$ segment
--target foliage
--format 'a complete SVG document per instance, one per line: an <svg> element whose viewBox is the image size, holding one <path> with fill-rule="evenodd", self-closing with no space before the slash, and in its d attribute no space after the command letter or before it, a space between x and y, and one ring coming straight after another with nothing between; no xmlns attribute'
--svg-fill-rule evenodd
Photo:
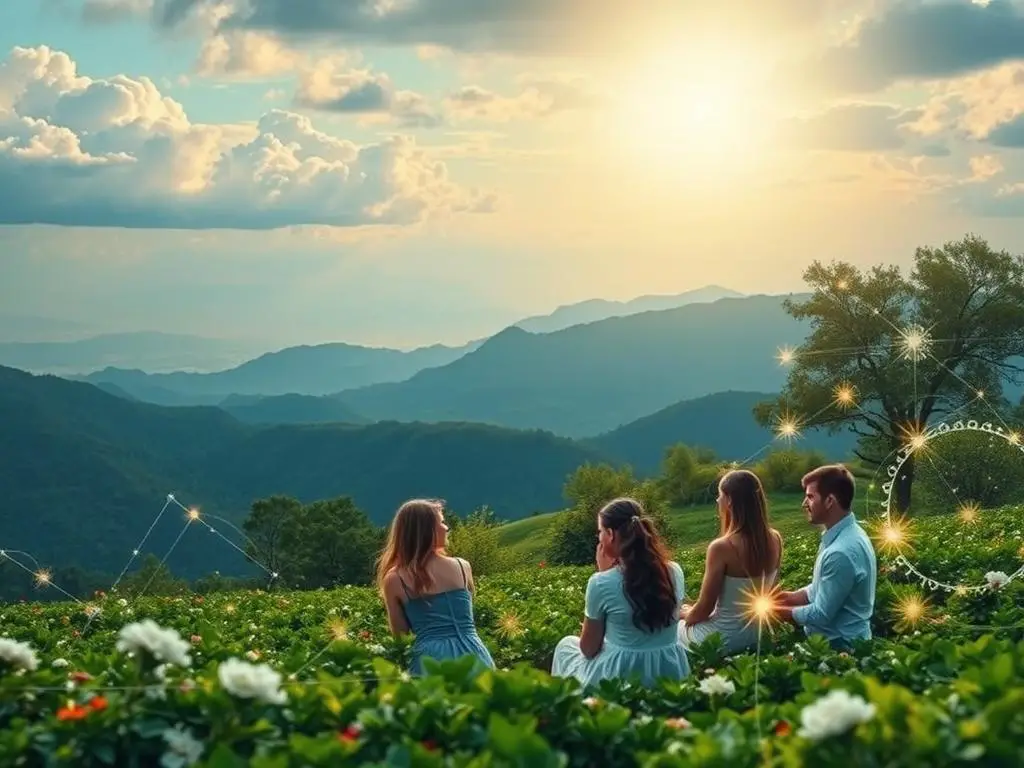
<svg viewBox="0 0 1024 768"><path fill-rule="evenodd" d="M628 467L618 469L605 464L600 465L584 464L566 480L564 494L572 507L558 515L551 530L548 548L548 560L553 564L587 564L593 561L597 543L597 514L608 501L617 497L630 496L638 500L659 531L671 542L671 535L667 520L668 506L657 483L653 481L638 481Z"/></svg>
<svg viewBox="0 0 1024 768"><path fill-rule="evenodd" d="M491 509L485 507L474 511L463 521L456 517L451 517L449 536L449 550L452 555L460 557L471 563L475 577L487 576L510 569L514 564L509 552L501 547L500 541L499 522Z"/></svg>
<svg viewBox="0 0 1024 768"><path fill-rule="evenodd" d="M674 507L695 503L705 503L715 498L717 491L717 482L723 473L723 465L710 450L690 447L680 442L666 449L662 465L661 475L658 480L659 486L667 502Z"/></svg>
<svg viewBox="0 0 1024 768"><path fill-rule="evenodd" d="M0 607L3 633L38 650L39 669L18 674L0 660L0 765L183 765L171 748L172 730L191 734L203 766L434 765L668 766L683 765L799 766L820 764L961 766L965 764L1018 765L1024 758L1024 588L1017 583L981 594L937 596L920 622L899 631L898 599L916 587L883 557L874 640L838 654L819 638L803 638L786 626L765 634L759 662L752 652L725 658L715 637L690 652L692 678L643 686L628 681L608 682L589 692L545 674L557 639L578 630L586 581L593 568L534 568L479 578L476 610L481 633L501 669L477 675L464 660L433 666L426 678L414 680L403 674L409 643L389 636L379 596L369 586L271 594L257 590L232 594L160 596L126 600L119 593L98 596L92 606L29 603ZM923 568L949 579L966 569L976 576L1020 547L1020 509L992 512L966 533L955 518L922 520L915 558ZM191 657L189 666L158 667L144 649L131 656L116 647L119 628L146 617L180 634ZM816 548L813 534L787 542L784 583L797 586L809 578ZM278 672L241 689L228 671L241 660ZM682 558L691 591L699 581L700 560L695 556ZM704 681L715 674L732 684L732 692L710 695ZM831 715L814 722L811 711L831 700ZM860 699L832 701L840 690ZM86 614L98 607L102 611L90 624ZM998 530L1006 541L992 546Z"/></svg>
<svg viewBox="0 0 1024 768"><path fill-rule="evenodd" d="M826 463L825 457L820 453L795 450L794 449L772 451L751 468L759 477L766 492L803 492L801 478L812 469Z"/></svg>
<svg viewBox="0 0 1024 768"><path fill-rule="evenodd" d="M787 301L786 310L796 318L811 320L814 329L796 353L786 386L777 403L763 403L754 413L764 425L780 418L802 418L804 429L822 425L832 430L851 428L862 438L857 456L877 466L934 420L948 417L993 419L992 408L1007 408L1001 397L1005 383L1020 382L1024 352L1024 257L994 250L982 239L970 236L939 248L917 248L912 273L905 277L897 267L877 267L865 274L848 263L812 264L804 275L814 294L804 302ZM897 481L896 505L903 510L909 508L916 461L911 457ZM853 389L858 407L843 407L835 391L843 383Z"/></svg>
<svg viewBox="0 0 1024 768"><path fill-rule="evenodd" d="M1002 438L975 431L956 431L939 436L930 441L915 471L913 514L938 514L956 510L964 504L990 508L1024 502L1024 450ZM952 484L947 478L956 478Z"/></svg>

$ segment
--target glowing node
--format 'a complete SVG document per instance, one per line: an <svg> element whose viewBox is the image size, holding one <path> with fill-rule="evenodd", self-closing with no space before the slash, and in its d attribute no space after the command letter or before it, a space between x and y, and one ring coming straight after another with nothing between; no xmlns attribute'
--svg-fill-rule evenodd
<svg viewBox="0 0 1024 768"><path fill-rule="evenodd" d="M348 631L347 626L344 621L339 618L333 618L328 624L327 628L329 634L333 641L343 641L348 639Z"/></svg>
<svg viewBox="0 0 1024 768"><path fill-rule="evenodd" d="M794 360L796 355L795 350L790 347L781 347L778 351L777 358L779 361L780 365L786 365L791 364Z"/></svg>
<svg viewBox="0 0 1024 768"><path fill-rule="evenodd" d="M895 607L901 623L905 628L915 628L921 623L926 620L928 611L928 602L919 595L913 594L908 594L901 598L897 603Z"/></svg>
<svg viewBox="0 0 1024 768"><path fill-rule="evenodd" d="M834 391L834 402L841 407L846 408L853 407L856 403L856 389L851 385L844 383L837 385Z"/></svg>
<svg viewBox="0 0 1024 768"><path fill-rule="evenodd" d="M38 589L49 585L52 583L52 575L48 570L42 569L33 573L35 585Z"/></svg>
<svg viewBox="0 0 1024 768"><path fill-rule="evenodd" d="M1021 444L1021 436L1019 432L1014 431L1007 434L1007 439L1010 444L1015 446Z"/></svg>
<svg viewBox="0 0 1024 768"><path fill-rule="evenodd" d="M968 589L962 585L957 585L954 590L954 594L961 597L965 597L968 593Z"/></svg>
<svg viewBox="0 0 1024 768"><path fill-rule="evenodd" d="M889 520L884 523L875 538L880 548L890 553L901 554L912 549L911 523L908 519L902 517L895 520Z"/></svg>
<svg viewBox="0 0 1024 768"><path fill-rule="evenodd" d="M916 428L905 428L903 431L904 443L911 453L922 450L928 445L929 439L928 433Z"/></svg>
<svg viewBox="0 0 1024 768"><path fill-rule="evenodd" d="M972 524L977 522L981 509L980 505L973 502L965 502L958 508L958 515L961 521L966 524Z"/></svg>
<svg viewBox="0 0 1024 768"><path fill-rule="evenodd" d="M917 361L928 355L932 342L929 333L919 326L914 325L900 332L900 345L902 349L902 356L906 359Z"/></svg>
<svg viewBox="0 0 1024 768"><path fill-rule="evenodd" d="M842 291L846 291L849 289L849 285L848 281L842 279L837 282L835 286L837 290Z"/></svg>
<svg viewBox="0 0 1024 768"><path fill-rule="evenodd" d="M777 587L767 587L763 584L758 587L744 589L741 594L740 605L742 609L742 614L746 620L746 626L757 623L759 627L771 627L778 619L778 610Z"/></svg>
<svg viewBox="0 0 1024 768"><path fill-rule="evenodd" d="M188 509L187 515L188 519L192 521L198 520L200 518L200 514L199 510L195 508Z"/></svg>
<svg viewBox="0 0 1024 768"><path fill-rule="evenodd" d="M978 399L984 399L985 397L985 391L983 390L978 390L976 394L977 394Z"/></svg>
<svg viewBox="0 0 1024 768"><path fill-rule="evenodd" d="M798 437L800 433L800 424L796 417L785 414L778 419L775 431L777 438L790 439Z"/></svg>
<svg viewBox="0 0 1024 768"><path fill-rule="evenodd" d="M519 617L512 613L506 613L498 620L498 632L504 637L510 639L519 637L523 635L525 631Z"/></svg>

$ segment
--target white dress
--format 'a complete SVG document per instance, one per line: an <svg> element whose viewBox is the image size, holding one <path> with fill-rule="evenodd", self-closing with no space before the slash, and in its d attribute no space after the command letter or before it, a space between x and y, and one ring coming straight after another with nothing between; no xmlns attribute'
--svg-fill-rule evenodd
<svg viewBox="0 0 1024 768"><path fill-rule="evenodd" d="M775 583L777 571L773 571L765 576L756 578L725 576L721 595L712 614L706 621L690 626L680 620L678 630L680 640L686 648L704 642L711 634L719 633L726 653L736 653L756 646L758 637L758 622L750 620L745 614L746 593L761 589L762 584L771 585Z"/></svg>

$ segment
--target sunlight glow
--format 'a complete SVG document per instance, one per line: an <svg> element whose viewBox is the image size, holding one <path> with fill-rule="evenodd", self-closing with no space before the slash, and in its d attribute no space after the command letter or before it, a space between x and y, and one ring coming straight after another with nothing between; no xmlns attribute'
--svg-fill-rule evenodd
<svg viewBox="0 0 1024 768"><path fill-rule="evenodd" d="M883 524L874 538L878 547L887 553L896 554L903 554L912 549L912 535L910 521L903 517L890 520Z"/></svg>

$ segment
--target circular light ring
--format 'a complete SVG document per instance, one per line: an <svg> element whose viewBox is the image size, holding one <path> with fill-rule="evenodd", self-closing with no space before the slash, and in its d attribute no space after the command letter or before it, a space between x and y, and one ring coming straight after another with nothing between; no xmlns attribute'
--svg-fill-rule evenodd
<svg viewBox="0 0 1024 768"><path fill-rule="evenodd" d="M951 424L943 422L927 429L921 436L926 443L940 436L958 432L979 432L1004 439L1007 443L1024 454L1024 439L1019 432L1015 432L989 422L980 422L973 420L959 420ZM887 479L882 486L882 491L886 498L880 504L885 510L885 523L892 525L894 514L895 481L906 462L921 447L909 445L900 449L896 454L895 461L886 468ZM980 585L950 584L938 580L921 572L916 566L901 553L894 558L896 564L921 581L922 585L951 592L984 592L991 588L987 583ZM1024 564L1008 576L1008 583L1024 576Z"/></svg>

